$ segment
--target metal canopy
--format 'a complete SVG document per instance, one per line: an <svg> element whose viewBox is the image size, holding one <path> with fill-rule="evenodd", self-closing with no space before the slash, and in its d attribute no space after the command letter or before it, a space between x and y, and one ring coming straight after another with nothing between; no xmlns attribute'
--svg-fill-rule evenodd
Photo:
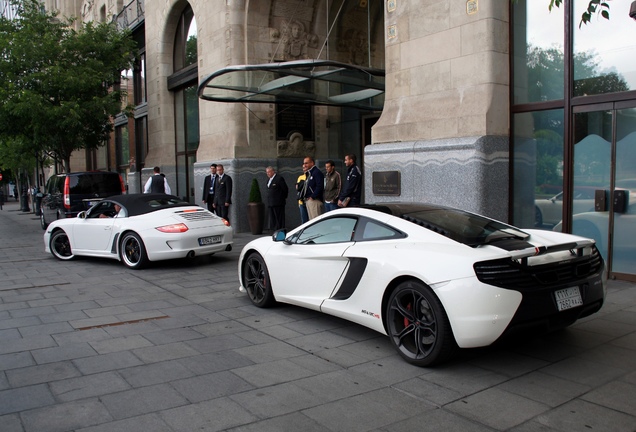
<svg viewBox="0 0 636 432"><path fill-rule="evenodd" d="M201 99L220 102L263 103L339 106L368 110L381 111L384 105L385 71L381 69L366 68L327 60L301 60L288 62L233 66L222 69L204 78L198 88L198 95Z"/></svg>

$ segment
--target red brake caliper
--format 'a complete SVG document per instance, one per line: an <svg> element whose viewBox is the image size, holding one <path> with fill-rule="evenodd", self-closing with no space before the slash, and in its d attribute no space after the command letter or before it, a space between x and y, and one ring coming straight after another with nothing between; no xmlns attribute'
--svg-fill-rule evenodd
<svg viewBox="0 0 636 432"><path fill-rule="evenodd" d="M405 328L409 326L410 322L407 317L404 317L404 326ZM406 307L407 310L410 311L412 310L412 304L409 303Z"/></svg>

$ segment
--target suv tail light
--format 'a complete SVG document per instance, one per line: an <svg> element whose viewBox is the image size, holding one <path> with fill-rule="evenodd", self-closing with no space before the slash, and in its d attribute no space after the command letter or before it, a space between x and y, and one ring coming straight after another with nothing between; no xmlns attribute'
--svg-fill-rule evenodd
<svg viewBox="0 0 636 432"><path fill-rule="evenodd" d="M120 182L121 188L121 194L126 194L126 188L125 184L121 175L119 175Z"/></svg>
<svg viewBox="0 0 636 432"><path fill-rule="evenodd" d="M66 209L70 209L70 180L69 176L66 176L64 184L63 199L64 206Z"/></svg>

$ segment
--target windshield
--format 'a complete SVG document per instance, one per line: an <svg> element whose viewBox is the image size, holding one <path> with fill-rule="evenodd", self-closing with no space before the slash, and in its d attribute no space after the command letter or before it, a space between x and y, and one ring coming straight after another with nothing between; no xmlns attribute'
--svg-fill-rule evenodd
<svg viewBox="0 0 636 432"><path fill-rule="evenodd" d="M528 238L529 234L506 224L478 215L451 208L432 208L403 214L403 218L461 243L471 246L477 246L492 243L504 239L517 239L522 240Z"/></svg>

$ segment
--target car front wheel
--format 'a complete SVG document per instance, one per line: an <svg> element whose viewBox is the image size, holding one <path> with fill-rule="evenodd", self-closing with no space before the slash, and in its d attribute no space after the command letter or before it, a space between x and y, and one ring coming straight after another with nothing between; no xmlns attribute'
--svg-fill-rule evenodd
<svg viewBox="0 0 636 432"><path fill-rule="evenodd" d="M448 318L442 305L431 289L416 281L407 281L400 284L392 293L389 300L386 313L387 320L387 331L393 345L401 356L408 362L417 366L430 366L448 359L456 349L456 345L449 322Z"/></svg>
<svg viewBox="0 0 636 432"><path fill-rule="evenodd" d="M242 274L243 284L247 291L249 298L255 306L264 308L275 304L275 298L271 287L271 283L267 267L261 255L257 253L252 253L244 260Z"/></svg>
<svg viewBox="0 0 636 432"><path fill-rule="evenodd" d="M62 230L58 230L51 234L49 244L50 250L54 257L61 260L70 260L74 258L71 248L70 242L66 233Z"/></svg>
<svg viewBox="0 0 636 432"><path fill-rule="evenodd" d="M144 267L148 261L147 255L144 244L139 235L133 232L129 232L123 235L120 245L120 257L122 262L128 267L132 269L139 269Z"/></svg>

